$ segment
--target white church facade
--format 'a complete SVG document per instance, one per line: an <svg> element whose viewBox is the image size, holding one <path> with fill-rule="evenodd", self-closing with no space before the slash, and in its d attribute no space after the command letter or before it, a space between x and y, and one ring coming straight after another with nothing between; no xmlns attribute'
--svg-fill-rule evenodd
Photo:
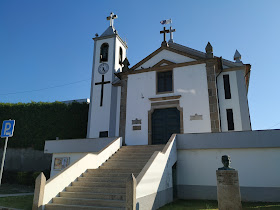
<svg viewBox="0 0 280 210"><path fill-rule="evenodd" d="M216 171L221 165L221 156L227 154L232 158L232 166L238 171L242 201L280 202L280 165L280 130L252 131L247 98L251 68L251 64L243 64L240 53L236 51L233 62L214 55L212 45L208 41L204 53L173 42L174 29L162 29L163 41L160 47L130 68L126 53L127 45L118 34L112 23L118 17L112 13L106 20L110 20L110 25L103 34L94 38L94 47L91 91L88 120L87 139L53 140L46 141L44 153L52 153L51 178L47 181L42 173L37 177L34 195L33 209L109 209L147 210L156 209L176 199L192 199L217 200L217 188ZM169 33L170 41L165 39Z"/></svg>
<svg viewBox="0 0 280 210"><path fill-rule="evenodd" d="M191 133L214 132L236 131L251 130L250 119L247 98L251 64L242 64L240 55L237 51L233 62L214 56L212 47L209 42L206 48L206 52L201 52L178 44L171 40L164 40L159 48L131 68L124 67L123 62L126 56L127 45L120 37L115 29L111 24L102 35L94 38L93 73L91 91L91 100L88 125L88 138L98 138L104 136L109 137L122 136L125 145L138 145L161 144L166 143L172 133ZM169 30L164 29L164 33L174 33ZM99 70L107 68L103 73ZM99 84L105 81L107 84Z"/></svg>

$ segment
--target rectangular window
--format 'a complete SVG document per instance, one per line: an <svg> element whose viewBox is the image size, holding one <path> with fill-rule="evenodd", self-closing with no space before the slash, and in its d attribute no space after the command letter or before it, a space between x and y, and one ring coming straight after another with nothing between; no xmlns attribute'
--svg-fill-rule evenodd
<svg viewBox="0 0 280 210"><path fill-rule="evenodd" d="M108 137L108 131L101 131L99 134L99 138Z"/></svg>
<svg viewBox="0 0 280 210"><path fill-rule="evenodd" d="M169 92L173 91L173 75L172 71L167 71L163 72L157 72L157 91L158 93Z"/></svg>
<svg viewBox="0 0 280 210"><path fill-rule="evenodd" d="M225 98L226 99L231 99L230 83L229 79L229 75L223 75L224 86Z"/></svg>
<svg viewBox="0 0 280 210"><path fill-rule="evenodd" d="M233 113L232 109L227 109L226 112L227 112L227 116L228 130L234 130L234 126Z"/></svg>

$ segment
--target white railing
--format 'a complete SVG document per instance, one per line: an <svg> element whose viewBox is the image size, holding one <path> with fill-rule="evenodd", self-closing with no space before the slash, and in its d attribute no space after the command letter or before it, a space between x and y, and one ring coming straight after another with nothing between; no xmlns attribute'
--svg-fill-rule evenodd
<svg viewBox="0 0 280 210"><path fill-rule="evenodd" d="M37 186L37 179L36 181L35 192L40 195L34 195L34 198L36 197L40 198L40 203L34 199L33 203L33 209L37 209L34 206L38 206L38 208L44 208L44 205L48 204L51 200L59 194L59 192L63 191L65 187L69 186L73 181L88 169L95 169L102 165L103 163L121 147L122 143L122 138L118 137L107 146L96 154L90 153L87 154L75 162L64 169L58 174L49 179L44 185L44 183ZM39 187L41 189L36 189Z"/></svg>

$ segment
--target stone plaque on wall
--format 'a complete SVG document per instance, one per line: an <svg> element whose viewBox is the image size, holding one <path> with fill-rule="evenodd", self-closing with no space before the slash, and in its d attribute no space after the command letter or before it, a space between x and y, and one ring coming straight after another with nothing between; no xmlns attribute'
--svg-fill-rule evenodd
<svg viewBox="0 0 280 210"><path fill-rule="evenodd" d="M141 126L133 126L133 130L141 130Z"/></svg>
<svg viewBox="0 0 280 210"><path fill-rule="evenodd" d="M194 114L196 115L191 115L190 118L190 120L203 120L203 116L202 115Z"/></svg>
<svg viewBox="0 0 280 210"><path fill-rule="evenodd" d="M141 119L137 119L137 118L134 120L132 120L132 124L141 124Z"/></svg>
<svg viewBox="0 0 280 210"><path fill-rule="evenodd" d="M217 188L218 206L220 210L232 209L236 210L240 210L242 209L240 192L238 176L238 171L234 170L218 170L216 171L217 181Z"/></svg>

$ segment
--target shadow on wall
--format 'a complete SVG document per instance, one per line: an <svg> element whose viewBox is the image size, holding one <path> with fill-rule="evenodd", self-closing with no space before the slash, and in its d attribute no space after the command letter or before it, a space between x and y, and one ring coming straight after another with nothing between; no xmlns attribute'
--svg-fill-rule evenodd
<svg viewBox="0 0 280 210"><path fill-rule="evenodd" d="M172 176L174 175L176 176L176 173L174 173L174 168L176 168L176 162L172 167L171 165L171 161L169 158L168 160L164 170L163 175L161 178L160 183L157 189L156 193L145 196L138 199L137 200L136 206L136 210L145 209L149 209L154 210L159 208L167 204L168 203L173 202L174 195L178 194L176 193L178 192L174 192L173 184L176 183L175 179L177 178ZM160 191L159 192L160 189L165 189ZM175 185L175 189L176 191L176 187ZM151 185L153 184L152 182Z"/></svg>

